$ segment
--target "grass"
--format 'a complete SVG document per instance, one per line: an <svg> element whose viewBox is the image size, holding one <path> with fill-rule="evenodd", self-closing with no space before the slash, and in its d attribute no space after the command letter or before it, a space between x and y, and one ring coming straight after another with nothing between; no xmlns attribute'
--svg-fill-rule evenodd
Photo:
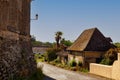
<svg viewBox="0 0 120 80"><path fill-rule="evenodd" d="M41 59L36 59L36 61L37 63L42 62L44 62L44 58L39 58Z"/></svg>
<svg viewBox="0 0 120 80"><path fill-rule="evenodd" d="M56 62L56 60L54 61L49 62L49 64L62 68L68 70L76 71L81 72L88 73L90 71L88 69L77 65L72 67L73 66L71 66L68 64L63 64L59 62L60 63Z"/></svg>
<svg viewBox="0 0 120 80"><path fill-rule="evenodd" d="M74 63L74 61L72 61L71 60L71 66L70 63L66 64L62 64L58 58L54 60L49 62L49 64L62 68L69 70L75 71L84 72L86 73L90 71L86 68L82 67L80 67L83 65L80 64L81 66L78 65L77 66L77 62L75 65L73 64L72 63ZM35 54L35 58L37 63L40 62L44 62L45 60L44 56L39 54Z"/></svg>
<svg viewBox="0 0 120 80"><path fill-rule="evenodd" d="M42 67L41 65L38 69L37 67L37 71L31 75L29 79L27 80L43 80L44 76L42 69Z"/></svg>
<svg viewBox="0 0 120 80"><path fill-rule="evenodd" d="M34 55L36 62L36 63L43 62L44 62L45 59L43 55L39 54L35 54L35 57Z"/></svg>

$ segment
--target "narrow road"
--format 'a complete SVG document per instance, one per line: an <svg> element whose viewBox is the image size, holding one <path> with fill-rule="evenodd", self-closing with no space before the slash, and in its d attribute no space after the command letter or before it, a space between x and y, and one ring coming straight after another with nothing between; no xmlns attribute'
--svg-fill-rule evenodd
<svg viewBox="0 0 120 80"><path fill-rule="evenodd" d="M38 67L41 65L43 65L43 72L46 76L44 80L108 80L100 77L94 76L93 76L86 74L79 73L67 70L65 70L61 68L56 67L45 63L40 63L42 62L38 63Z"/></svg>

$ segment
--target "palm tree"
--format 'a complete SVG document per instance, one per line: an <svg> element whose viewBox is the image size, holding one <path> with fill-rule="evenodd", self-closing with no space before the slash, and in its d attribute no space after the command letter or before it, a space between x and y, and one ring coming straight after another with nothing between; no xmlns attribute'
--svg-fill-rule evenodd
<svg viewBox="0 0 120 80"><path fill-rule="evenodd" d="M61 36L64 34L60 31L57 31L55 34L56 46L58 49L60 46L60 44L59 43L61 39Z"/></svg>

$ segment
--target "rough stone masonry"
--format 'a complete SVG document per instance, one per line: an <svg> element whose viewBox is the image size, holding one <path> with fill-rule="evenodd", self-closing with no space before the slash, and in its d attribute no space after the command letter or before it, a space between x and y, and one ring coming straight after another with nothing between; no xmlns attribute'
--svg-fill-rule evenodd
<svg viewBox="0 0 120 80"><path fill-rule="evenodd" d="M31 0L0 0L0 80L9 80L10 78L14 78L16 76L28 76L36 70L36 64L34 60L34 56L33 55L31 46L30 41L30 7Z"/></svg>

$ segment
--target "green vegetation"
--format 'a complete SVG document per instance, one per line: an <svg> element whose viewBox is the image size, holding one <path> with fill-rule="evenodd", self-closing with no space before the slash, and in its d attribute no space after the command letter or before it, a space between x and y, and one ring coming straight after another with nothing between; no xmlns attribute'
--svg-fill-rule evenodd
<svg viewBox="0 0 120 80"><path fill-rule="evenodd" d="M44 67L40 66L36 71L36 72L32 74L28 80L43 80L44 76L42 69Z"/></svg>
<svg viewBox="0 0 120 80"><path fill-rule="evenodd" d="M48 63L51 64L55 66L63 68L69 70L81 72L85 72L86 73L90 71L88 69L81 66L83 64L80 62L81 63L76 63L75 60L71 60L68 64L62 64L59 59L56 59ZM80 64L80 67L79 65Z"/></svg>
<svg viewBox="0 0 120 80"><path fill-rule="evenodd" d="M59 48L60 47L60 43L59 43L61 39L61 36L64 34L60 31L57 31L55 34L56 46L56 48Z"/></svg>
<svg viewBox="0 0 120 80"><path fill-rule="evenodd" d="M72 43L74 43L69 40L65 40L65 38L62 38L63 33L61 31L57 31L55 34L55 39L56 43L45 42L37 41L35 36L33 34L31 37L31 43L33 47L36 46L45 46L50 47L53 48L51 47L57 48L61 48L65 46L67 47L72 45Z"/></svg>
<svg viewBox="0 0 120 80"><path fill-rule="evenodd" d="M57 48L65 49L63 48L71 46L73 42L72 42L69 40L65 40L65 38L62 38L63 33L61 31L57 31L55 34L56 47L55 48L59 49Z"/></svg>
<svg viewBox="0 0 120 80"><path fill-rule="evenodd" d="M88 68L79 67L79 71L82 72L86 73L89 72Z"/></svg>
<svg viewBox="0 0 120 80"><path fill-rule="evenodd" d="M45 46L52 47L53 45L53 43L47 42L45 42L37 41L35 36L33 34L31 37L31 42L32 46Z"/></svg>
<svg viewBox="0 0 120 80"><path fill-rule="evenodd" d="M52 48L53 49L48 49L46 53L45 54L45 60L49 62L55 60L57 57L56 53L60 51L60 49L56 49Z"/></svg>
<svg viewBox="0 0 120 80"><path fill-rule="evenodd" d="M69 62L70 67L74 67L78 65L77 64L75 60L74 59Z"/></svg>
<svg viewBox="0 0 120 80"><path fill-rule="evenodd" d="M69 40L65 40L65 39L64 37L61 41L61 45L62 44L68 47L72 45L74 43Z"/></svg>
<svg viewBox="0 0 120 80"><path fill-rule="evenodd" d="M110 65L111 61L109 58L104 58L100 63L100 64L109 65Z"/></svg>
<svg viewBox="0 0 120 80"><path fill-rule="evenodd" d="M82 67L83 65L83 63L79 61L78 61L77 65Z"/></svg>
<svg viewBox="0 0 120 80"><path fill-rule="evenodd" d="M46 55L43 54L35 54L34 57L37 63L40 62L44 62L45 58L44 56Z"/></svg>
<svg viewBox="0 0 120 80"><path fill-rule="evenodd" d="M42 69L42 66L40 66L32 75L26 78L26 77L21 76L17 77L19 76L14 76L9 79L10 80L43 80L44 76Z"/></svg>
<svg viewBox="0 0 120 80"><path fill-rule="evenodd" d="M104 56L104 59L99 63L101 64L108 65L112 65L115 60L117 60L117 49L109 49Z"/></svg>
<svg viewBox="0 0 120 80"><path fill-rule="evenodd" d="M119 48L120 48L120 42L117 42L113 44Z"/></svg>

